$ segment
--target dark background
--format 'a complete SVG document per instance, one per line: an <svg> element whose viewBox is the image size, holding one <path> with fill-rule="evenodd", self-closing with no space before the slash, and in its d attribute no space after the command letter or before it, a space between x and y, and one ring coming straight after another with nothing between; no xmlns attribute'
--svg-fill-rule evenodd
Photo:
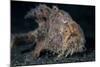
<svg viewBox="0 0 100 67"><path fill-rule="evenodd" d="M28 21L24 19L24 17L30 9L34 8L40 4L45 4L51 7L53 6L51 5L55 5L59 7L59 9L65 10L65 11L69 13L76 22L80 25L84 32L86 40L86 44L85 44L87 49L92 51L92 49L95 53L94 49L95 51L95 6L90 6L86 5L88 6L84 5L85 6L81 5L77 5L65 4L55 4L47 3L27 2L11 1L11 33L25 33L30 31L33 30L39 26L35 23L36 24L32 23L34 20L32 21Z"/></svg>

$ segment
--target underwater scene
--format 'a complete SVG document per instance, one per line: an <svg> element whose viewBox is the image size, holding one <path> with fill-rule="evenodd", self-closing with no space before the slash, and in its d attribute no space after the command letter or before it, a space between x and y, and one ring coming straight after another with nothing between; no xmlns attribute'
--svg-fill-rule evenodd
<svg viewBox="0 0 100 67"><path fill-rule="evenodd" d="M66 4L52 3L34 2L15 1L11 1L11 41L10 45L11 49L11 65L12 67L19 66L37 65L52 64L70 63L81 62L86 62L95 61L95 6L83 5Z"/></svg>

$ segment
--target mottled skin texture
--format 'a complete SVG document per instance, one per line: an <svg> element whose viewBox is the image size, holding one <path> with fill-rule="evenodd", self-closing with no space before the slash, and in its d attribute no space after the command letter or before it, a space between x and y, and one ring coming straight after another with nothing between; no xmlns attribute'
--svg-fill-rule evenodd
<svg viewBox="0 0 100 67"><path fill-rule="evenodd" d="M57 53L58 54L57 59L61 58L62 55L63 57L63 55L67 57L68 55L72 55L74 53L80 52L84 51L85 45L85 39L82 29L80 27L72 18L68 13L64 11L59 9L55 6L54 6L51 8L48 7L48 6L40 4L40 5L35 8L31 10L26 14L25 19L30 18L30 17L34 19L39 25L39 26L36 30L29 32L28 32L26 36L27 36L26 41L32 42L30 41L34 40L37 43L34 50L33 51L33 57L34 59L38 57L39 57L39 56L41 52L41 51L45 50L49 50L53 52L53 53ZM33 38L34 36L35 40L31 38Z"/></svg>

